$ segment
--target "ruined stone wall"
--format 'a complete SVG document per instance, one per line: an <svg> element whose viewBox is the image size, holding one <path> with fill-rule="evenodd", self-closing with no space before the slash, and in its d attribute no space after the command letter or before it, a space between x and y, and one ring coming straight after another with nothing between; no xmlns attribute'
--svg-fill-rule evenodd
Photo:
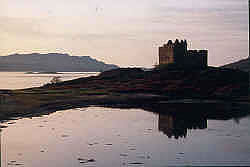
<svg viewBox="0 0 250 167"><path fill-rule="evenodd" d="M164 46L159 48L159 64L167 64L174 63L174 55L173 46L169 45L168 47L168 45L164 45Z"/></svg>
<svg viewBox="0 0 250 167"><path fill-rule="evenodd" d="M189 66L194 67L192 66L201 67L207 67L207 63L208 51L206 50L187 50L187 42L186 40L182 41L184 40L179 41L177 38L176 41L174 43L170 40L169 39L168 43L163 45L164 46L159 47L159 63L160 65L165 64L173 64L185 66Z"/></svg>
<svg viewBox="0 0 250 167"><path fill-rule="evenodd" d="M185 58L187 54L187 45L183 42L179 43L175 43L174 48L174 57L175 63L180 64L184 64L186 60Z"/></svg>
<svg viewBox="0 0 250 167"><path fill-rule="evenodd" d="M206 67L208 66L207 61L208 51L206 50L188 50L186 58L186 61L185 61L187 65L191 66L202 67Z"/></svg>

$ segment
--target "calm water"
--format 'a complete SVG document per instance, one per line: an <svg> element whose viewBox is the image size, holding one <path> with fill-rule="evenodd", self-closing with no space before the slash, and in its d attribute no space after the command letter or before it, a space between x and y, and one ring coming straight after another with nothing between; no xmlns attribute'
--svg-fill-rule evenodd
<svg viewBox="0 0 250 167"><path fill-rule="evenodd" d="M105 167L118 166L137 166L162 167L166 165L250 165L250 117L234 120L229 120L223 121L219 120L195 119L191 122L187 123L185 120L169 115L156 114L139 109L116 109L96 107L89 107L60 111L47 116L32 118L25 118L8 122L1 125L9 126L1 131L2 162L2 166L15 166L16 163L22 166L31 167L58 166L62 167L95 166ZM94 162L82 163L86 161L80 159L93 159Z"/></svg>
<svg viewBox="0 0 250 167"><path fill-rule="evenodd" d="M58 76L63 81L75 79L77 78L91 76L99 74L95 72L61 72L57 74L28 74L24 72L0 72L0 89L20 89L32 87L36 87L41 86L50 82L53 77Z"/></svg>
<svg viewBox="0 0 250 167"><path fill-rule="evenodd" d="M1 137L1 167L14 166L37 167L60 167L77 167L81 166L96 167L121 167L125 166L134 167L140 167L144 166L151 167L160 167L176 165L250 165L250 115L246 114L227 119L223 118L217 119L194 115L190 115L190 118L165 114L159 114L140 109L120 109L97 107L90 107L86 108L79 108L61 111L40 117L24 118L3 123L0 124L7 127L2 129L0 133ZM14 80L19 76L25 76L31 86L35 81L42 81L44 73L40 78L38 73L33 76L28 78L29 74L19 73L16 77L13 73L12 77L8 76ZM74 74L67 74L68 78L75 77ZM13 84L10 88L15 88ZM25 79L20 77L20 80Z"/></svg>

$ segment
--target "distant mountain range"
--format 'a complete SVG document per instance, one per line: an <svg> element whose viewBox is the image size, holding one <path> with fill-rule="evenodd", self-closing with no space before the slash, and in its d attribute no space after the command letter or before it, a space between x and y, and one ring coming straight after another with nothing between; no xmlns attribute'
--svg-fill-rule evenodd
<svg viewBox="0 0 250 167"><path fill-rule="evenodd" d="M222 66L224 68L238 69L243 71L250 72L250 56L249 58L238 61L233 63Z"/></svg>
<svg viewBox="0 0 250 167"><path fill-rule="evenodd" d="M40 71L47 72L57 72L61 71L66 72L98 72L105 71L113 69L118 68L118 66L111 64L105 64L105 63L92 58L89 56L70 56L69 54L55 53L42 54L38 53L32 53L30 54L14 54L6 56L0 56L0 71L35 71L42 72Z"/></svg>

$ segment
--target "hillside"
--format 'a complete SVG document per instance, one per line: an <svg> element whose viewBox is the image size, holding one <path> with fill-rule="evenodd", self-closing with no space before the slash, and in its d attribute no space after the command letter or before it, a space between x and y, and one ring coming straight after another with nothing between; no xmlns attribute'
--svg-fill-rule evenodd
<svg viewBox="0 0 250 167"><path fill-rule="evenodd" d="M243 71L250 72L250 56L249 58L238 61L233 63L222 66L224 68L238 69Z"/></svg>
<svg viewBox="0 0 250 167"><path fill-rule="evenodd" d="M206 98L213 97L228 97L246 95L249 85L248 78L248 74L239 70L215 68L211 67L205 69L162 69L150 71L146 71L136 68L123 68L107 71L100 74L99 76L87 78L81 78L56 84L57 85L48 85L47 89L61 89L65 90L74 88L83 90L96 91L123 93L149 93L167 95L171 97L191 98L196 97L202 97Z"/></svg>
<svg viewBox="0 0 250 167"><path fill-rule="evenodd" d="M36 53L32 53L30 54L14 54L6 56L0 56L0 71L39 71L56 72L60 71L69 72L75 72L73 71L82 72L97 72L109 70L113 69L118 68L118 66L110 64L105 64L105 63L92 58L88 56L70 56L69 54L53 53L44 54Z"/></svg>

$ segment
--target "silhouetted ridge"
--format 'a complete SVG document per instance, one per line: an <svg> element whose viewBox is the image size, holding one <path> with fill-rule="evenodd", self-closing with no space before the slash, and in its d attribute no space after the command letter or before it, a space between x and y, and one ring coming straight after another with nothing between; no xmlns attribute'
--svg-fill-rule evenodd
<svg viewBox="0 0 250 167"><path fill-rule="evenodd" d="M14 54L7 56L0 56L0 71L45 71L56 72L61 71L68 72L72 71L87 72L96 72L109 70L113 69L118 68L118 66L110 64L105 64L105 63L92 58L89 56L70 56L69 54L65 53L51 53L45 54L35 53L31 53L29 54Z"/></svg>
<svg viewBox="0 0 250 167"><path fill-rule="evenodd" d="M232 63L222 66L224 68L238 69L243 71L250 72L250 57L246 59L245 59Z"/></svg>
<svg viewBox="0 0 250 167"><path fill-rule="evenodd" d="M56 89L78 88L91 90L102 89L109 92L128 93L145 93L162 94L167 95L171 97L190 97L213 97L217 96L224 97L247 95L248 93L247 91L249 87L249 77L247 73L239 70L208 67L209 68L203 69L170 69L172 70L164 69L158 69L151 71L144 71L138 68L121 68L103 72L98 76L91 77L85 78L81 78L56 84ZM52 90L55 87L52 85Z"/></svg>

